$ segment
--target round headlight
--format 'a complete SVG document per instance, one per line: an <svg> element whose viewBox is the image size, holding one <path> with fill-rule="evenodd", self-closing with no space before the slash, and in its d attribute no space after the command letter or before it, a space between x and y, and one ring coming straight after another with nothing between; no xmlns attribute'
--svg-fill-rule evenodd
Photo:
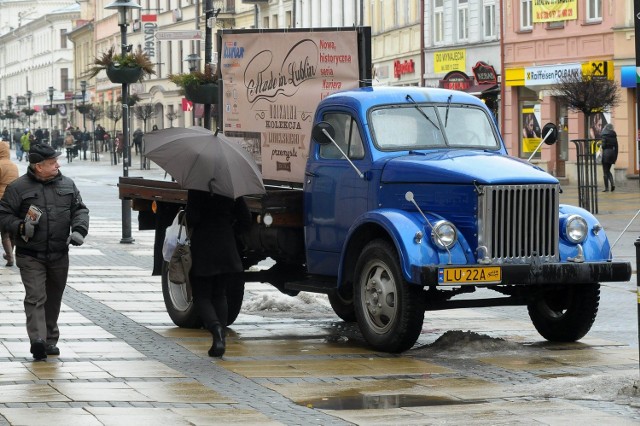
<svg viewBox="0 0 640 426"><path fill-rule="evenodd" d="M585 219L578 215L572 215L567 218L565 225L565 235L568 240L573 243L579 243L583 242L586 238L588 233L588 227L587 223Z"/></svg>
<svg viewBox="0 0 640 426"><path fill-rule="evenodd" d="M457 241L457 232L455 226L450 222L442 220L435 223L432 230L431 235L432 242L438 247L442 249L448 249L452 247Z"/></svg>

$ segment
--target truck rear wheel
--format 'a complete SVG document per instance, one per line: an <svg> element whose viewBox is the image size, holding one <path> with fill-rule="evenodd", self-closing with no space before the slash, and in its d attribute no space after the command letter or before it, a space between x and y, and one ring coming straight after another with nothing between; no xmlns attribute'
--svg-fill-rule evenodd
<svg viewBox="0 0 640 426"><path fill-rule="evenodd" d="M168 262L164 262L162 270L162 289L166 310L174 324L179 327L188 328L200 328L202 324L200 319L197 314L194 306L190 289L187 288L188 284L177 284L170 281L168 277Z"/></svg>
<svg viewBox="0 0 640 426"><path fill-rule="evenodd" d="M600 285L596 283L584 285L576 285L545 289L528 306L529 315L536 329L545 339L555 342L573 342L579 340L587 334L594 322L597 314L599 305Z"/></svg>
<svg viewBox="0 0 640 426"><path fill-rule="evenodd" d="M347 322L356 322L356 317L353 299L353 289L349 287L348 295L344 294L346 292L342 289L338 289L334 292L328 293L328 298L331 306L336 315L344 321Z"/></svg>
<svg viewBox="0 0 640 426"><path fill-rule="evenodd" d="M383 240L374 240L366 246L359 257L356 266L356 279L354 297L355 311L359 327L367 342L376 349L388 352L398 353L411 348L420 335L424 318L424 293L422 288L410 284L404 280L395 250L389 243Z"/></svg>
<svg viewBox="0 0 640 426"><path fill-rule="evenodd" d="M240 276L227 286L227 299L228 309L227 326L232 325L237 318L241 310L243 299L245 287L245 283L241 276Z"/></svg>

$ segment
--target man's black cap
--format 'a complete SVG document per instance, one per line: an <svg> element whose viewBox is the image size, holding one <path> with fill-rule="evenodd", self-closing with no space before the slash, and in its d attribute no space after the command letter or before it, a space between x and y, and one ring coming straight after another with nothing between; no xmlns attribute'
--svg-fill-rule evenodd
<svg viewBox="0 0 640 426"><path fill-rule="evenodd" d="M29 156L29 163L38 163L43 161L47 159L56 158L61 154L48 145L39 144L35 144L30 147Z"/></svg>

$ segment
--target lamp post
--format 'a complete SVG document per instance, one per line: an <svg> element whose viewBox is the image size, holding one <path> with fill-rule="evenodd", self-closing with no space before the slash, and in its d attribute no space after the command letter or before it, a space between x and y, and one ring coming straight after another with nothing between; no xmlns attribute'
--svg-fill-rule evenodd
<svg viewBox="0 0 640 426"><path fill-rule="evenodd" d="M49 86L48 89L49 98L50 102L49 108L52 109L53 107L53 103L52 105L54 92L55 90L53 86ZM53 128L53 115L49 113L50 123L50 133L52 132Z"/></svg>
<svg viewBox="0 0 640 426"><path fill-rule="evenodd" d="M201 60L200 56L196 53L192 53L186 56L185 60L188 65L190 73L194 73L199 67L199 61ZM195 125L195 108L192 108L192 125Z"/></svg>
<svg viewBox="0 0 640 426"><path fill-rule="evenodd" d="M13 145L13 141L14 137L13 132L13 120L11 117L9 120L10 144L10 149ZM12 105L12 98L11 96L7 96L7 111L11 113Z"/></svg>
<svg viewBox="0 0 640 426"><path fill-rule="evenodd" d="M121 42L121 54L124 58L131 47L127 45L127 15L129 9L140 9L143 7L131 0L118 0L106 6L105 9L114 9L118 11L118 24L120 28ZM121 94L123 112L122 116L123 128L123 141L124 145L123 154L123 177L128 177L128 169L130 165L129 123L128 91L130 86L126 83L122 83L122 96ZM131 199L122 199L122 237L119 243L131 243L134 241L131 235Z"/></svg>
<svg viewBox="0 0 640 426"><path fill-rule="evenodd" d="M31 110L30 106L32 94L33 93L29 90L27 90L26 95L28 101L28 105L27 109L29 112L29 114L27 114L27 117L29 121L29 127L31 127L32 123L30 122L31 120L31 114L30 116Z"/></svg>
<svg viewBox="0 0 640 426"><path fill-rule="evenodd" d="M88 141L85 140L87 132L86 125L86 117L85 102L85 98L87 83L84 79L80 83L82 98L82 109L83 125L82 146L83 156L83 160L87 160L86 155Z"/></svg>

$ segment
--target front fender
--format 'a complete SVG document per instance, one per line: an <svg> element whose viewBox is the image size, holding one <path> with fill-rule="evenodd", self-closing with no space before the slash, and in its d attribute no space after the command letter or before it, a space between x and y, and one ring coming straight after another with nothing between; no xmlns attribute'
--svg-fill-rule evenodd
<svg viewBox="0 0 640 426"><path fill-rule="evenodd" d="M579 207L568 205L560 205L560 215L559 228L560 234L559 245L560 261L566 261L568 257L575 257L578 252L577 245L568 241L563 237L565 224L568 217L572 215L580 215L587 221L589 232L587 237L582 244L583 254L586 262L597 261L604 261L612 259L611 247L604 229L599 229L596 234L597 229L602 226L596 217L588 211Z"/></svg>
<svg viewBox="0 0 640 426"><path fill-rule="evenodd" d="M472 258L472 252L467 242L462 235L458 232L458 241L450 250L450 254L436 247L431 240L431 229L420 213L394 209L379 209L374 211L367 212L356 220L350 229L345 243L345 247L349 246L349 242L359 229L368 224L374 224L382 228L390 238L397 251L403 275L408 282L420 283L420 276L415 276L411 273L416 271L415 267L443 264L467 264ZM437 215L426 213L427 217L432 224L444 218ZM342 274L347 249L342 251L340 270ZM415 237L418 230L424 235L420 242L416 241ZM339 282L343 282L340 277Z"/></svg>

